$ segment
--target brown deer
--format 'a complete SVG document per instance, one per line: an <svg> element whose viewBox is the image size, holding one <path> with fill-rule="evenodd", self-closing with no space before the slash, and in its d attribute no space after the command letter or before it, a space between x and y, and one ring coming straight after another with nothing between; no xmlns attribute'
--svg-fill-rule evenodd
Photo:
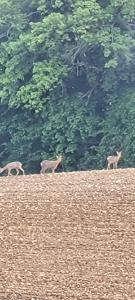
<svg viewBox="0 0 135 300"><path fill-rule="evenodd" d="M117 165L122 155L122 152L115 152L118 154L115 156L108 156L107 158L108 164L107 169L110 169L112 164L113 168L117 169L115 168L117 168Z"/></svg>
<svg viewBox="0 0 135 300"><path fill-rule="evenodd" d="M63 160L63 156L61 155L59 156L57 156L57 160L52 161L48 160L43 160L41 163L41 169L40 173L42 174L46 172L45 171L48 169L51 169L52 171L52 173L54 173L58 166L61 162Z"/></svg>
<svg viewBox="0 0 135 300"><path fill-rule="evenodd" d="M13 162L9 163L2 168L0 168L0 173L2 173L2 172L7 170L8 172L8 176L11 175L12 175L11 170L15 169L17 173L16 172L16 177L19 173L19 169L20 170L23 172L23 176L25 174L23 168L22 167L22 163L18 161Z"/></svg>

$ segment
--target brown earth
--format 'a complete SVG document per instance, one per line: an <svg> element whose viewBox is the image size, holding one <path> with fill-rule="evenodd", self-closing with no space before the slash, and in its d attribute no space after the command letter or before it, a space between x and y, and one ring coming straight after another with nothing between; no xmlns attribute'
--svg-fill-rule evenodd
<svg viewBox="0 0 135 300"><path fill-rule="evenodd" d="M121 170L79 172L42 175L31 175L14 177L0 177L0 183L0 300L102 300L135 300L135 265L135 169L119 169Z"/></svg>

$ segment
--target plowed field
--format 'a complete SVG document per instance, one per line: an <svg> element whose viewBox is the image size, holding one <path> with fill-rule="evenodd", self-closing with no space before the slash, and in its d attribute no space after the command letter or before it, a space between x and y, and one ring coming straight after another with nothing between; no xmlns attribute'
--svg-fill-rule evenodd
<svg viewBox="0 0 135 300"><path fill-rule="evenodd" d="M0 300L105 300L135 300L135 169L118 169L120 170L78 172L41 175L35 175L4 177L0 177Z"/></svg>

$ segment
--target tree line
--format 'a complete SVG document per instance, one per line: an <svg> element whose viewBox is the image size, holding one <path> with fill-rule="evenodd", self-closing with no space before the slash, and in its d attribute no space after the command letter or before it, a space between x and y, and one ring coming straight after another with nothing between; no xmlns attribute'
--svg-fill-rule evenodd
<svg viewBox="0 0 135 300"><path fill-rule="evenodd" d="M121 165L125 167L135 166L135 0L23 0L0 0L0 164L3 165L11 161L18 160L22 162L28 172L37 172L39 168L39 162L44 159L52 159L60 154L64 155L65 159L60 170L69 171L74 170L99 169L106 166L106 157L122 150L123 156Z"/></svg>

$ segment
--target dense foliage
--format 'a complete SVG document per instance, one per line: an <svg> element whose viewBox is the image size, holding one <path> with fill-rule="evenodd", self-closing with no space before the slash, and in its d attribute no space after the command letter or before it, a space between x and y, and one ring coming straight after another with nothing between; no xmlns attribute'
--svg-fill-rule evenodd
<svg viewBox="0 0 135 300"><path fill-rule="evenodd" d="M48 158L55 158L56 154L64 154L65 158L61 170L81 170L106 167L106 155L115 154L115 150L123 150L123 159L120 165L127 166L135 166L135 0L4 0L0 0L0 157L1 165L13 160L20 160L28 172L39 172L39 161Z"/></svg>

